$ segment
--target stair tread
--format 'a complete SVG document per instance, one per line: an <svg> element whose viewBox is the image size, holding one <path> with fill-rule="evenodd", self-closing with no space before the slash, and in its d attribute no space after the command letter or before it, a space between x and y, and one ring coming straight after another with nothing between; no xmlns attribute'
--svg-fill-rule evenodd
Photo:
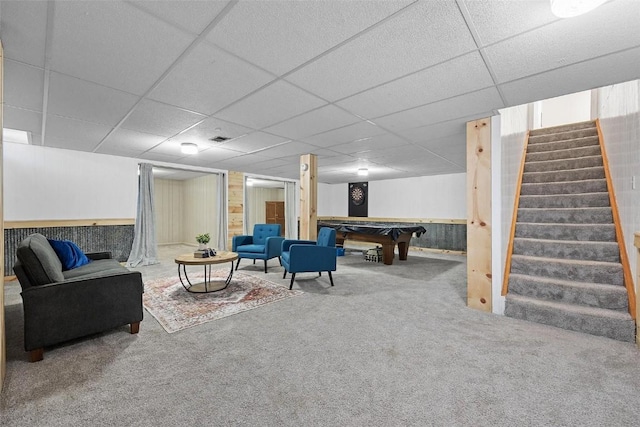
<svg viewBox="0 0 640 427"><path fill-rule="evenodd" d="M577 211L596 210L600 210L611 209L611 206L598 206L594 207L572 207L568 208L560 207L538 207L540 208L526 207L518 208L518 211L527 211L531 212L536 211L551 211L555 212L568 211ZM599 223L592 223L595 224L602 225Z"/></svg>
<svg viewBox="0 0 640 427"><path fill-rule="evenodd" d="M514 240L519 240L535 242L540 242L556 244L567 244L586 245L590 245L597 244L618 247L618 243L610 241L591 241L569 240L545 239L526 237L520 237L514 236Z"/></svg>
<svg viewBox="0 0 640 427"><path fill-rule="evenodd" d="M580 197L584 197L592 195L607 195L608 197L609 192L585 192L583 193L565 193L543 194L524 194L520 196L521 198L530 197L532 198L537 197L569 197L573 196Z"/></svg>
<svg viewBox="0 0 640 427"><path fill-rule="evenodd" d="M627 294L626 287L608 284L590 282L576 281L538 276L533 276L517 273L510 273L509 278L521 278L547 284L556 284L569 287L579 288L593 290L597 290Z"/></svg>
<svg viewBox="0 0 640 427"><path fill-rule="evenodd" d="M593 155L576 157L572 158L556 159L544 160L540 160L526 161L526 164L531 165L535 164L550 163L554 163L567 162L572 160L581 159L593 158L597 159L602 157L599 153L598 155Z"/></svg>
<svg viewBox="0 0 640 427"><path fill-rule="evenodd" d="M570 227L583 228L587 227L591 227L596 224L598 227L602 227L607 226L614 229L614 224L612 223L601 224L597 223L592 224L586 223L547 223L525 222L517 221L516 224L527 225L543 226L548 227L553 226Z"/></svg>
<svg viewBox="0 0 640 427"><path fill-rule="evenodd" d="M532 174L556 174L562 172L574 172L592 170L602 170L604 166L590 166L592 167L579 168L550 171L524 172L523 175ZM566 181L553 181L556 182L568 182Z"/></svg>
<svg viewBox="0 0 640 427"><path fill-rule="evenodd" d="M622 264L619 262L584 260L568 259L558 258L540 257L528 255L513 254L511 258L526 259L533 259L537 261L551 263L557 263L571 265L577 265L602 266L612 266L616 265L622 268Z"/></svg>
<svg viewBox="0 0 640 427"><path fill-rule="evenodd" d="M573 184L591 182L602 182L602 181L606 182L606 178L589 178L589 179L569 181L553 181L537 183L522 183L523 186L532 186L560 184L566 185L571 184Z"/></svg>
<svg viewBox="0 0 640 427"><path fill-rule="evenodd" d="M594 317L605 317L623 321L633 321L629 313L624 311L607 309L587 306L574 304L570 304L540 299L514 294L508 295L506 296L513 300L533 305L542 306L556 310L560 310L580 315L588 315Z"/></svg>

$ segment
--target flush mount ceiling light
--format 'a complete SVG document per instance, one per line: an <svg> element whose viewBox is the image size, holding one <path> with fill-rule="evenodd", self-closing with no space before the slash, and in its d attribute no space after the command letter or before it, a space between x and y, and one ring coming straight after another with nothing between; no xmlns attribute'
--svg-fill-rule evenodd
<svg viewBox="0 0 640 427"><path fill-rule="evenodd" d="M197 154L198 152L198 148L197 144L185 142L186 143L181 143L181 152L184 154Z"/></svg>
<svg viewBox="0 0 640 427"><path fill-rule="evenodd" d="M360 176L368 176L368 169L366 168L359 168L357 172L357 175Z"/></svg>
<svg viewBox="0 0 640 427"><path fill-rule="evenodd" d="M561 18L568 18L580 15L588 12L596 8L606 2L608 0L550 0L551 10L554 15Z"/></svg>

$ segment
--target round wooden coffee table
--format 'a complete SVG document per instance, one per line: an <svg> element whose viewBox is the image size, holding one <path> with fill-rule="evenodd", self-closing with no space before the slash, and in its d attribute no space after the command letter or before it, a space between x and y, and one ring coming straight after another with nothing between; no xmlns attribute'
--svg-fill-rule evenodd
<svg viewBox="0 0 640 427"><path fill-rule="evenodd" d="M218 251L216 255L212 257L202 258L197 258L192 254L184 254L176 257L175 262L178 266L178 272L181 284L188 292L199 293L206 293L220 291L226 288L231 281L233 274L233 262L238 259L238 254L234 252ZM219 264L229 262L231 265L230 271L226 279L216 279L212 280L211 275L211 266L215 264ZM186 270L186 266L204 266L204 281L200 283L191 283Z"/></svg>

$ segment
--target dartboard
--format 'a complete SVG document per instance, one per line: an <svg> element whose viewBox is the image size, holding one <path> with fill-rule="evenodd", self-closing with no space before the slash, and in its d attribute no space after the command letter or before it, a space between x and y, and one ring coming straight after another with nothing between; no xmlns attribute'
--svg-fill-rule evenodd
<svg viewBox="0 0 640 427"><path fill-rule="evenodd" d="M365 199L365 194L364 190L361 186L357 185L353 185L350 191L350 198L352 202L356 205L361 205L364 203Z"/></svg>

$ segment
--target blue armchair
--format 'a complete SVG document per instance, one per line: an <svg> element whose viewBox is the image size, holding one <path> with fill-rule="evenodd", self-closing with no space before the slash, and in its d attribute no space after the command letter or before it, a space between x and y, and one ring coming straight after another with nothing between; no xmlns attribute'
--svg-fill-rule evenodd
<svg viewBox="0 0 640 427"><path fill-rule="evenodd" d="M336 270L336 230L328 227L322 227L319 232L317 241L301 240L284 240L282 243L282 249L281 260L285 270L282 279L286 278L287 271L291 273L290 289L292 289L296 273L303 272L318 272L321 276L323 270L328 273L331 285L334 286L331 272Z"/></svg>
<svg viewBox="0 0 640 427"><path fill-rule="evenodd" d="M264 266L265 274L267 271L267 260L277 257L282 266L282 262L280 257L281 253L282 243L284 239L281 235L281 228L279 224L254 224L253 235L246 235L234 236L232 240L232 251L238 253L238 260L235 267L236 271L242 258L246 258L255 260L260 259L264 260Z"/></svg>

